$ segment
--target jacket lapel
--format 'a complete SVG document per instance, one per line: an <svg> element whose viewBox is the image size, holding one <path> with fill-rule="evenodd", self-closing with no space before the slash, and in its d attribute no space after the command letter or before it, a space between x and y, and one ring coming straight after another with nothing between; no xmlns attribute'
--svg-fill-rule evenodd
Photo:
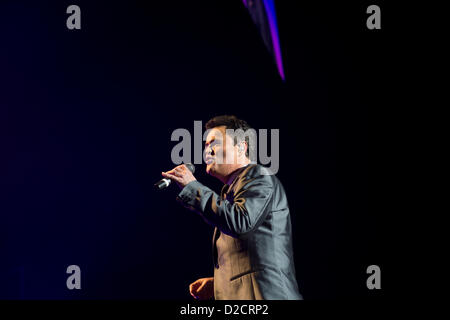
<svg viewBox="0 0 450 320"><path fill-rule="evenodd" d="M217 240L220 236L221 232L217 227L215 227L213 236L212 240L213 258L214 267L218 267L218 257L216 244ZM223 201L226 197L226 193L228 192L230 186L226 184L222 187L222 189L220 195L220 196Z"/></svg>

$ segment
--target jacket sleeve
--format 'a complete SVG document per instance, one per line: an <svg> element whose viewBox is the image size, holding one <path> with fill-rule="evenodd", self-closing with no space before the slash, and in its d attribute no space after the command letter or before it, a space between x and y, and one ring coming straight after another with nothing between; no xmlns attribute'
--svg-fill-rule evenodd
<svg viewBox="0 0 450 320"><path fill-rule="evenodd" d="M239 180L232 201L224 200L216 193L209 188L197 181L191 182L183 188L176 199L185 206L197 212L203 217L205 221L214 226L218 227L220 231L231 236L237 237L245 234L251 231L259 225L260 220L264 218L264 213L268 208L273 192L273 184L271 176L267 175L261 175L245 180Z"/></svg>

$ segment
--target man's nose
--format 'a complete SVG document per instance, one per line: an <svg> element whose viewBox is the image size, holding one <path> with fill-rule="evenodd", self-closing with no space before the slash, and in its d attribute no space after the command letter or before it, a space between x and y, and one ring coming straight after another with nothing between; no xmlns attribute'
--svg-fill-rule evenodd
<svg viewBox="0 0 450 320"><path fill-rule="evenodd" d="M211 147L206 147L208 148L205 148L204 152L205 154L205 158L206 156L210 156L214 155L214 151Z"/></svg>

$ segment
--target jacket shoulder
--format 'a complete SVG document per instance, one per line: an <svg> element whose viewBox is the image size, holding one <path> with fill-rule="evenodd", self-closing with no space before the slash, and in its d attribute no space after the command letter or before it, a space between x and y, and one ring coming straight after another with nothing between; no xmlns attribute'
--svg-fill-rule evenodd
<svg viewBox="0 0 450 320"><path fill-rule="evenodd" d="M263 181L268 184L275 185L281 184L280 183L277 177L267 168L259 164L252 164L245 168L244 171L240 174L240 178L246 180L254 180Z"/></svg>

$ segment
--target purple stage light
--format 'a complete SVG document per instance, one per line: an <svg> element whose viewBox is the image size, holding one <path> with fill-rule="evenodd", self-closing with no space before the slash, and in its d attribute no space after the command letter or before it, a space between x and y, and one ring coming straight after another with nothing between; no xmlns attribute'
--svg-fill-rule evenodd
<svg viewBox="0 0 450 320"><path fill-rule="evenodd" d="M285 77L282 59L279 37L276 15L274 0L243 0L243 4L249 11L252 18L254 22L258 27L266 45L270 47L270 43L272 47L267 49L272 53L275 60L276 65L281 78L284 82ZM267 40L268 35L266 35L267 25L269 30L270 36L270 42L268 38ZM264 15L261 14L264 9Z"/></svg>

